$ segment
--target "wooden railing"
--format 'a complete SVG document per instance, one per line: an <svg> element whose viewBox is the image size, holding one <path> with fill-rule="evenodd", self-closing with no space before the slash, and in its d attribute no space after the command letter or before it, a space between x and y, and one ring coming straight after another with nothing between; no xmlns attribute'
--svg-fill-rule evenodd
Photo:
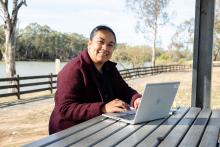
<svg viewBox="0 0 220 147"><path fill-rule="evenodd" d="M18 74L17 77L11 78L0 78L0 82L5 82L7 83L6 85L2 84L0 84L0 90L5 90L14 89L15 92L8 92L0 93L0 98L4 97L13 96L17 96L17 99L20 99L20 95L30 93L43 91L50 90L51 94L53 93L53 89L56 89L56 83L57 75L53 75L52 72L50 75L32 76L20 77ZM119 71L122 76L124 79L128 79L145 75L151 75L158 74L164 72L168 72L181 71L190 70L192 66L188 65L164 65L162 66L148 67L144 67L128 69L121 70ZM28 87L34 87L35 85L35 88L34 89L26 90L21 90L21 88ZM36 88L36 86L41 86L43 85L47 87L45 88ZM40 82L32 81L35 80L40 80L38 79L42 80ZM9 85L8 83L11 82L15 84ZM31 82L26 82L29 80Z"/></svg>
<svg viewBox="0 0 220 147"><path fill-rule="evenodd" d="M6 89L11 89L11 91L15 91L16 92L0 93L0 98L3 97L13 96L17 96L17 99L20 99L20 95L30 93L42 91L50 90L51 93L53 93L53 89L56 89L56 86L54 86L56 82L56 79L57 75L53 75L52 72L50 75L32 76L20 77L18 74L17 77L11 78L0 78L0 82L5 82L9 83L10 82L15 84L9 85L10 84L1 86L0 87L1 90ZM44 85L47 87L45 88L37 88L29 90L21 90L22 87L28 87L39 86L40 85ZM39 82L34 81L33 83L33 79L42 80ZM32 80L31 82L25 82L25 83L23 82L28 80Z"/></svg>
<svg viewBox="0 0 220 147"><path fill-rule="evenodd" d="M139 77L145 75L151 75L158 74L164 72L171 72L180 71L191 70L191 65L160 65L162 66L147 67L143 67L128 69L126 69L119 71L121 75L124 79L129 79L135 77Z"/></svg>

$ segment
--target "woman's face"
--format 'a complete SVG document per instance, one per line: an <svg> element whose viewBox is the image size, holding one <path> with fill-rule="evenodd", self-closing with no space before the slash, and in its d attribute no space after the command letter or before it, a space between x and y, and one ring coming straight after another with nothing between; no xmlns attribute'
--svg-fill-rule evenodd
<svg viewBox="0 0 220 147"><path fill-rule="evenodd" d="M90 56L95 65L102 65L111 58L112 54L116 44L115 39L112 33L108 31L104 30L100 30L95 33L93 39L88 41L88 52Z"/></svg>

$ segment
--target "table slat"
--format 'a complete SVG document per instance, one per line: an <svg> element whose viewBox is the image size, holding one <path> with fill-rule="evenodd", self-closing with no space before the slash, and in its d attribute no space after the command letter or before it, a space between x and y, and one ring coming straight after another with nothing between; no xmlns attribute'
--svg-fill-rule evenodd
<svg viewBox="0 0 220 147"><path fill-rule="evenodd" d="M108 119L95 125L80 131L81 132L78 132L74 134L64 138L63 139L53 143L47 146L50 147L55 147L68 146L77 142L97 132L117 122L114 120Z"/></svg>
<svg viewBox="0 0 220 147"><path fill-rule="evenodd" d="M182 141L179 146L180 147L194 147L198 146L199 141L206 126L208 122L209 118L211 114L211 110L209 109L202 109L202 110L199 114L195 121L187 133L184 137Z"/></svg>
<svg viewBox="0 0 220 147"><path fill-rule="evenodd" d="M189 128L195 119L196 117L199 113L201 109L199 108L192 107L177 125L169 134L159 145L159 147L173 147L178 145L178 144L186 133Z"/></svg>
<svg viewBox="0 0 220 147"><path fill-rule="evenodd" d="M104 129L94 134L91 134L93 135L87 137L80 141L75 144L71 145L74 147L90 146L92 146L98 142L99 142L112 134L113 134L118 131L127 126L127 123L119 122L117 122Z"/></svg>
<svg viewBox="0 0 220 147"><path fill-rule="evenodd" d="M129 125L126 127L120 130L114 134L113 134L104 140L101 141L94 145L93 147L98 147L109 146L113 146L115 145L122 140L123 140L129 136L134 132L141 128L144 124L139 124L135 125Z"/></svg>
<svg viewBox="0 0 220 147"><path fill-rule="evenodd" d="M219 133L220 127L220 110L213 110L212 113L211 117L205 131L200 143L199 147L215 147L217 146Z"/></svg>
<svg viewBox="0 0 220 147"><path fill-rule="evenodd" d="M187 112L190 109L186 108L180 108L177 112L168 119L159 127L151 134L137 145L139 147L145 147L146 145L151 146L157 146L168 134L176 125Z"/></svg>
<svg viewBox="0 0 220 147"><path fill-rule="evenodd" d="M122 147L131 146L135 146L137 144L147 136L151 133L165 121L167 119L161 119L153 121L152 121L148 123L139 129L124 140L122 141L118 144L115 146Z"/></svg>
<svg viewBox="0 0 220 147"><path fill-rule="evenodd" d="M96 117L85 122L79 124L70 128L57 133L53 134L49 136L36 141L26 145L23 146L25 147L34 147L45 146L62 139L71 135L84 129L97 124L98 123L99 123L106 119L106 118L102 116L97 116L99 117Z"/></svg>
<svg viewBox="0 0 220 147"><path fill-rule="evenodd" d="M72 127L39 140L23 146L25 147L46 146L50 147L71 146L75 147L88 146L102 147L105 146L117 146L121 147L128 146L145 146L172 147L177 147L175 146L184 147L207 147L205 146L213 147L220 146L219 142L220 136L220 109L215 110L211 111L210 109L202 109L194 107L189 108L180 108L171 116L167 118L160 119L148 122L132 125L115 120L100 116L94 118Z"/></svg>

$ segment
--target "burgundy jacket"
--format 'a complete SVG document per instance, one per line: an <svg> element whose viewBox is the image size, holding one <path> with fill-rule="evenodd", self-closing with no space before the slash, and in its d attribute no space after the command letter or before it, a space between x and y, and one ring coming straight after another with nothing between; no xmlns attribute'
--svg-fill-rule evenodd
<svg viewBox="0 0 220 147"><path fill-rule="evenodd" d="M65 129L82 122L102 114L101 107L106 103L116 98L118 98L132 105L135 99L142 96L127 85L127 84L122 78L116 67L116 63L109 61L106 62L103 66L104 71L107 75L107 77L111 83L111 90L113 94L114 92L114 97L110 98L105 96L105 93L99 82L99 76L97 76L97 71L93 63L88 54L87 50L83 50L76 58L74 58L68 63L65 66L58 75L57 84L57 90L55 94L55 106L50 118L49 125L49 135Z"/></svg>

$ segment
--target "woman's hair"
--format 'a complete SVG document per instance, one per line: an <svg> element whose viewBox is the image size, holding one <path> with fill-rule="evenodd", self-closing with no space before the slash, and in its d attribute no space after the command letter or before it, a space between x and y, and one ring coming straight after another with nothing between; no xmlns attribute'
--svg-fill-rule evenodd
<svg viewBox="0 0 220 147"><path fill-rule="evenodd" d="M92 31L90 34L90 40L92 40L96 33L97 32L101 30L104 30L109 32L113 34L115 41L116 44L116 36L113 30L109 27L105 25L98 25L100 26L96 26Z"/></svg>

